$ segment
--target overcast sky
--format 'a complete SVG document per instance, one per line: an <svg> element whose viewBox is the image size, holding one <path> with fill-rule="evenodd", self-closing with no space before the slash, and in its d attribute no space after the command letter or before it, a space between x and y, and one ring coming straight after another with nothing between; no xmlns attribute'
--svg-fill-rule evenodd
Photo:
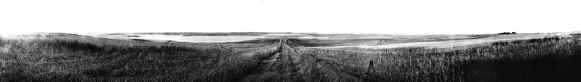
<svg viewBox="0 0 581 82"><path fill-rule="evenodd" d="M122 32L321 32L344 33L377 33L400 34L446 34L469 33L495 33L503 31L532 32L551 32L581 30L581 0L575 0L0 0L0 32Z"/></svg>

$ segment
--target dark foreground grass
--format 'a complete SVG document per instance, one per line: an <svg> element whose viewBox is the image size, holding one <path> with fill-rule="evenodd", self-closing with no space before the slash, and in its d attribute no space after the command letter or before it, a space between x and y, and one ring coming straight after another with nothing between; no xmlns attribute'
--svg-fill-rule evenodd
<svg viewBox="0 0 581 82"><path fill-rule="evenodd" d="M168 43L130 40L117 40L87 37L78 35L64 35L47 35L29 36L17 38L0 38L0 81L94 81L143 81L147 80L162 81L238 81L256 68L260 61L276 53L282 53L279 65L275 65L276 72L270 75L274 78L286 78L279 80L286 81L447 81L581 81L577 77L581 76L581 54L581 40L574 38L550 37L535 39L492 43L492 45L442 49L410 48L386 49L370 49L352 48L330 49L307 48L303 46L320 45L306 42L299 39L288 39L286 45L282 46L281 41L272 39L246 41L233 43L224 43L208 44L169 42ZM371 66L370 62L375 62ZM272 81L280 81L276 79Z"/></svg>
<svg viewBox="0 0 581 82"><path fill-rule="evenodd" d="M552 37L545 38L513 41L509 42L497 42L492 45L458 49L451 48L447 49L404 48L394 49L367 49L353 48L331 49L302 48L301 53L304 55L311 55L319 61L324 61L319 64L326 64L329 68L356 76L368 81L469 81L483 81L487 82L492 81L580 81L581 71L581 40L572 38ZM376 65L370 66L372 60Z"/></svg>
<svg viewBox="0 0 581 82"><path fill-rule="evenodd" d="M207 44L173 43L149 42L125 40L117 40L79 36L57 35L30 35L14 38L0 38L0 81L4 82L21 81L112 81L135 80L180 81L188 80L199 81L229 81L240 76L252 69L257 63L261 59L275 52L277 48L275 43L251 44Z"/></svg>

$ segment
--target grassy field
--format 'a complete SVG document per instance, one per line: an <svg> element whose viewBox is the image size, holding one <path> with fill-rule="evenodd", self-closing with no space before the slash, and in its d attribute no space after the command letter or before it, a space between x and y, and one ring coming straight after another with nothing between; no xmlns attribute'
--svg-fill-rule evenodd
<svg viewBox="0 0 581 82"><path fill-rule="evenodd" d="M393 44L405 43L420 42L436 42L440 41L461 40L465 40L478 39L494 37L500 36L502 35L490 34L465 34L459 35L461 34L453 35L399 35L379 34L304 34L309 35L313 37L327 37L330 39L305 39L301 40L302 46L309 47L329 47L346 46L350 47L359 46L375 46Z"/></svg>
<svg viewBox="0 0 581 82"><path fill-rule="evenodd" d="M254 81L581 81L577 77L581 76L581 53L581 39L573 37L561 37L557 36L531 39L499 41L484 45L442 48L407 47L383 49L349 48L314 48L312 47L354 44L366 44L366 41L374 41L378 39L332 39L326 40L287 38L265 38L238 42L218 43L155 42L144 40L125 40L101 38L71 34L54 34L26 35L8 38L4 37L0 39L0 81L44 81L48 80L61 81L124 81L128 80L185 81ZM409 40L428 41L460 39L500 37L496 35L470 35L469 37L450 35L440 36L424 36L407 39ZM316 36L331 36L340 37L345 36L356 37L360 36L377 37L374 35L312 35ZM431 37L436 39L418 40L422 37Z"/></svg>
<svg viewBox="0 0 581 82"><path fill-rule="evenodd" d="M97 38L81 36L65 35L29 35L13 38L4 38L0 39L0 44L2 52L0 54L0 62L1 66L0 77L3 81L34 80L204 80L227 81L238 77L252 68L259 59L266 57L277 50L276 42L269 42L257 44L228 43L216 44L173 43L150 42Z"/></svg>
<svg viewBox="0 0 581 82"><path fill-rule="evenodd" d="M304 43L308 43L319 44L317 45L311 45L311 47L326 48L340 48L353 47L373 49L397 48L406 47L418 47L439 48L443 48L456 47L460 46L463 47L479 45L486 45L495 42L501 41L522 40L530 39L535 38L541 38L549 36L557 36L557 33L523 33L519 34L502 35L496 34L476 34L468 35L470 34L456 35L371 35L367 36L359 35L353 35L349 36L343 35L327 35L330 36L340 38L342 37L347 39L322 39L324 40L316 39L307 39L303 40ZM353 39L349 39L350 38L355 38Z"/></svg>
<svg viewBox="0 0 581 82"><path fill-rule="evenodd" d="M328 68L343 72L352 74L355 76L370 76L366 80L410 81L581 81L578 77L581 73L578 69L581 68L581 44L579 39L556 37L546 37L546 38L523 40L500 42L496 42L490 45L484 46L478 46L465 49L443 48L434 48L428 49L419 47L415 48L375 49L349 48L330 49L308 48L303 48L300 53L303 55L310 55L322 61L314 64L323 64L329 66ZM370 67L370 61L375 62L375 66ZM370 73L369 69L373 69Z"/></svg>

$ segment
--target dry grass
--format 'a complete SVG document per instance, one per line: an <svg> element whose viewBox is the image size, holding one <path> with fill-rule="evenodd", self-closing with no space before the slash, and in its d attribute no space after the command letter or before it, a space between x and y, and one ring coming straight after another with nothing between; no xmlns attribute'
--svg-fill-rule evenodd
<svg viewBox="0 0 581 82"><path fill-rule="evenodd" d="M534 39L511 41L495 42L488 45L480 46L441 48L425 48L417 47L385 49L340 48L332 49L309 48L305 47L323 45L299 39L286 39L286 45L281 44L278 39L266 39L229 43L201 43L157 42L107 39L88 37L77 35L55 34L57 35L39 35L11 38L0 38L0 75L1 81L29 81L52 80L58 81L69 80L83 81L92 80L108 81L113 80L142 80L175 81L191 80L198 81L237 81L249 74L261 61L277 52L282 54L272 69L272 73L262 75L265 79L257 79L255 80L290 81L581 81L575 77L581 76L581 54L581 41L577 38L549 37ZM374 62L374 66L369 65L370 60Z"/></svg>
<svg viewBox="0 0 581 82"><path fill-rule="evenodd" d="M251 44L235 44L231 43L213 44L170 43L133 41L127 40L118 40L80 36L75 36L58 34L56 35L31 35L9 38L0 38L0 45L2 52L0 52L0 77L2 81L20 81L27 80L31 81L48 80L54 80L58 81L69 80L169 80L199 80L228 81L248 71L262 58L266 57L277 49L275 43Z"/></svg>
<svg viewBox="0 0 581 82"><path fill-rule="evenodd" d="M521 81L550 81L556 79L563 81L580 81L575 76L580 76L578 68L581 68L581 61L577 60L581 57L581 40L572 38L552 37L544 37L546 38L524 40L501 42L497 42L487 46L479 46L459 49L451 48L434 48L430 49L422 48L373 49L350 48L332 49L303 48L300 53L304 55L310 55L322 61L316 64L324 64L336 70L335 72L341 72L350 74L366 80L413 81L510 81L514 80ZM377 64L373 67L375 70L371 72L367 72L370 60Z"/></svg>

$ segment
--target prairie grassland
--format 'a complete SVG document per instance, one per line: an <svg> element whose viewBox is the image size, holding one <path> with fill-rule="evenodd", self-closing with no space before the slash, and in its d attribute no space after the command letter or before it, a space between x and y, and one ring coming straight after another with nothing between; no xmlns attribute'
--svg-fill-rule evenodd
<svg viewBox="0 0 581 82"><path fill-rule="evenodd" d="M318 44L316 45L310 45L307 47L330 48L342 48L355 47L373 49L397 48L406 47L420 47L437 48L460 47L467 47L490 44L491 43L500 41L523 40L537 38L542 38L548 36L563 36L563 33L524 33L520 34L505 35L491 34L485 34L463 35L406 35L410 37L403 36L389 35L379 36L375 36L375 38L369 38L361 39L361 37L356 37L359 39L344 39L332 40L334 39L326 40L303 40L302 43ZM339 35L335 37L340 37Z"/></svg>
<svg viewBox="0 0 581 82"><path fill-rule="evenodd" d="M47 35L29 35L13 38L0 38L0 81L38 81L42 80L67 81L115 81L138 80L177 81L271 81L581 81L576 77L581 76L581 47L581 40L577 37L550 37L522 40L496 42L486 45L443 48L429 48L417 47L382 49L344 48L310 48L310 46L327 46L327 43L322 44L303 39L287 38L271 38L225 43L196 43L174 42L155 42L144 40L122 40L99 38L66 34L49 34ZM482 38L493 35L476 36Z"/></svg>
<svg viewBox="0 0 581 82"><path fill-rule="evenodd" d="M581 40L572 38L556 37L544 37L546 38L500 42L496 42L486 46L477 46L466 48L457 49L451 48L432 48L430 49L417 47L417 48L379 49L344 48L336 49L304 48L300 48L298 53L305 55L311 56L320 62L310 63L326 66L325 68L348 74L352 76L358 76L365 81L375 81L379 80L390 81L581 81L577 76L581 76L581 60ZM372 67L369 67L370 60L376 64Z"/></svg>
<svg viewBox="0 0 581 82"><path fill-rule="evenodd" d="M66 35L60 34L50 35L29 35L12 38L0 38L0 81L33 81L48 80L63 81L67 80L72 81L100 80L104 81L109 80L195 80L202 81L206 80L219 81L230 81L247 72L255 66L259 60L275 52L278 48L276 42L254 44L232 43L201 44L189 43L171 43L140 41L119 40L89 37L76 35Z"/></svg>
<svg viewBox="0 0 581 82"><path fill-rule="evenodd" d="M309 47L339 47L368 46L376 46L390 44L410 43L417 42L436 42L447 41L462 40L483 39L497 37L502 37L506 35L488 34L474 34L470 35L466 34L460 35L461 34L455 35L399 35L377 34L308 34L314 37L328 37L331 39L318 39L302 40L300 41L306 45L302 46ZM529 36L535 34L520 34Z"/></svg>

